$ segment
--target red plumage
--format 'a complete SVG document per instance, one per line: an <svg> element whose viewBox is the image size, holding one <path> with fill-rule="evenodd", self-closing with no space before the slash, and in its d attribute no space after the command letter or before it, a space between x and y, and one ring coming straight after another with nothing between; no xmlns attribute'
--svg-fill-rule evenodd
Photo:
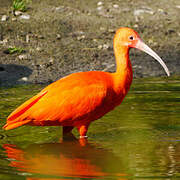
<svg viewBox="0 0 180 180"><path fill-rule="evenodd" d="M105 114L111 110L116 106L122 101L122 95L119 99L119 94L113 90L114 83L112 74L106 72L96 71L91 71L87 72L74 73L51 84L44 89L38 94L24 103L13 112L10 115L7 120L7 124L3 127L6 129L13 129L13 128L21 125L21 123L26 124L41 126L51 125L70 126L79 128L83 125L87 127L91 122L101 117Z"/></svg>
<svg viewBox="0 0 180 180"><path fill-rule="evenodd" d="M129 48L134 47L138 48L148 53L157 59L165 69L168 75L168 69L159 57L148 47L140 39L138 34L134 30L127 28L120 28L116 33L114 40L114 50L116 59L117 69L115 73L111 73L98 71L81 72L72 74L61 79L49 85L38 94L27 101L10 114L4 127L6 130L15 128L24 124L40 126L63 126L63 132L68 134L75 126L79 130L80 136L86 136L89 124L93 121L98 119L113 109L120 104L129 90L132 80L132 70L131 63L129 59Z"/></svg>

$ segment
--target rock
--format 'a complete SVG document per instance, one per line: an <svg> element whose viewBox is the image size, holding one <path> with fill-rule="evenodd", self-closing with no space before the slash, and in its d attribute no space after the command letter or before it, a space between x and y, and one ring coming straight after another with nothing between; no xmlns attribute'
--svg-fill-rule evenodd
<svg viewBox="0 0 180 180"><path fill-rule="evenodd" d="M8 41L7 37L6 39L3 40L3 43L7 43Z"/></svg>
<svg viewBox="0 0 180 180"><path fill-rule="evenodd" d="M14 14L15 16L19 16L23 14L21 11L15 11Z"/></svg>
<svg viewBox="0 0 180 180"><path fill-rule="evenodd" d="M115 30L113 29L108 29L108 32L111 33L115 33Z"/></svg>
<svg viewBox="0 0 180 180"><path fill-rule="evenodd" d="M54 63L54 59L51 57L49 61L49 62L44 63L39 66L43 65L42 66L43 68L43 66L47 68L53 65Z"/></svg>
<svg viewBox="0 0 180 180"><path fill-rule="evenodd" d="M140 9L134 10L135 21L138 22L139 21L139 17L143 18L142 14L148 13L149 14L153 15L154 13L155 12L151 10L153 9L147 8L144 8Z"/></svg>
<svg viewBox="0 0 180 180"><path fill-rule="evenodd" d="M87 15L90 16L92 15L91 12L88 12Z"/></svg>
<svg viewBox="0 0 180 180"><path fill-rule="evenodd" d="M10 20L15 21L17 21L17 19L18 18L14 17Z"/></svg>
<svg viewBox="0 0 180 180"><path fill-rule="evenodd" d="M162 9L158 9L158 12L163 13L165 11Z"/></svg>
<svg viewBox="0 0 180 180"><path fill-rule="evenodd" d="M103 45L98 45L98 49L101 49L99 50L103 49Z"/></svg>
<svg viewBox="0 0 180 180"><path fill-rule="evenodd" d="M20 16L20 19L27 20L31 19L30 18L30 15L26 14L24 14Z"/></svg>
<svg viewBox="0 0 180 180"><path fill-rule="evenodd" d="M157 45L157 41L156 43L153 39L149 39L148 42L148 44L151 44L155 46Z"/></svg>
<svg viewBox="0 0 180 180"><path fill-rule="evenodd" d="M142 66L135 65L134 64L133 69L137 68L142 69Z"/></svg>
<svg viewBox="0 0 180 180"><path fill-rule="evenodd" d="M29 43L30 39L30 35L28 33L26 36L26 43Z"/></svg>
<svg viewBox="0 0 180 180"><path fill-rule="evenodd" d="M102 6L103 4L102 0L101 2L100 0L97 4L97 6Z"/></svg>
<svg viewBox="0 0 180 180"><path fill-rule="evenodd" d="M101 71L107 71L115 66L115 64L110 64L104 63L102 64L106 67Z"/></svg>
<svg viewBox="0 0 180 180"><path fill-rule="evenodd" d="M113 7L115 8L119 8L119 5L118 4L114 4Z"/></svg>
<svg viewBox="0 0 180 180"><path fill-rule="evenodd" d="M22 54L18 56L18 59L21 60L27 60L31 59L31 56L27 54Z"/></svg>
<svg viewBox="0 0 180 180"><path fill-rule="evenodd" d="M81 35L83 36L79 36L78 35L77 40L80 40L85 39L85 35Z"/></svg>
<svg viewBox="0 0 180 180"><path fill-rule="evenodd" d="M167 15L169 13L166 12L162 9L158 9L158 11L159 13Z"/></svg>
<svg viewBox="0 0 180 180"><path fill-rule="evenodd" d="M148 8L142 8L144 9L140 9L134 10L134 16L139 16L144 13L147 13L153 15L154 13L155 12Z"/></svg>
<svg viewBox="0 0 180 180"><path fill-rule="evenodd" d="M100 27L101 32L102 31L103 31L107 30L103 27Z"/></svg>
<svg viewBox="0 0 180 180"><path fill-rule="evenodd" d="M0 44L6 44L8 41L7 37L5 40L4 38L1 42L0 40Z"/></svg>
<svg viewBox="0 0 180 180"><path fill-rule="evenodd" d="M44 39L45 37L42 35L38 35L36 36L40 39Z"/></svg>
<svg viewBox="0 0 180 180"><path fill-rule="evenodd" d="M165 33L165 35L169 35L177 32L173 29L168 29Z"/></svg>
<svg viewBox="0 0 180 180"><path fill-rule="evenodd" d="M61 39L61 35L59 34L57 34L56 36L56 40L57 38L58 40Z"/></svg>
<svg viewBox="0 0 180 180"><path fill-rule="evenodd" d="M96 8L98 9L96 10L101 11L103 8L103 6L100 6Z"/></svg>
<svg viewBox="0 0 180 180"><path fill-rule="evenodd" d="M49 63L51 65L55 64L54 63L54 59L52 58L50 58Z"/></svg>
<svg viewBox="0 0 180 180"><path fill-rule="evenodd" d="M107 44L102 44L104 45L99 45L98 48L100 50L104 49L103 50L109 49L110 46Z"/></svg>
<svg viewBox="0 0 180 180"><path fill-rule="evenodd" d="M125 7L127 8L122 8L121 11L124 12L130 12L131 10L132 9Z"/></svg>
<svg viewBox="0 0 180 180"><path fill-rule="evenodd" d="M41 50L42 52L42 48L41 47L37 47L36 50L40 52Z"/></svg>
<svg viewBox="0 0 180 180"><path fill-rule="evenodd" d="M70 36L75 36L73 37L84 35L86 33L82 31L76 31L72 33L69 33Z"/></svg>
<svg viewBox="0 0 180 180"><path fill-rule="evenodd" d="M28 81L28 77L22 77L20 80L27 82Z"/></svg>
<svg viewBox="0 0 180 180"><path fill-rule="evenodd" d="M104 50L109 49L109 45L108 44L104 44L103 47Z"/></svg>
<svg viewBox="0 0 180 180"><path fill-rule="evenodd" d="M73 12L69 12L67 16L72 16L73 14Z"/></svg>
<svg viewBox="0 0 180 180"><path fill-rule="evenodd" d="M168 34L171 34L176 32L175 29L169 29L168 32Z"/></svg>
<svg viewBox="0 0 180 180"><path fill-rule="evenodd" d="M7 15L3 15L1 19L2 22L7 21L9 17Z"/></svg>
<svg viewBox="0 0 180 180"><path fill-rule="evenodd" d="M66 9L65 8L64 6L58 6L60 7L56 7L55 10L55 11L62 12Z"/></svg>
<svg viewBox="0 0 180 180"><path fill-rule="evenodd" d="M133 24L135 25L132 27L137 28L140 26L138 24Z"/></svg>

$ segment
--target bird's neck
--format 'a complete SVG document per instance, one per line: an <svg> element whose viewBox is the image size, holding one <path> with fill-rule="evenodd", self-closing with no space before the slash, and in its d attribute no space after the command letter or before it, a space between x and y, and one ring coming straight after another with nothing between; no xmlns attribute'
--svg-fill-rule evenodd
<svg viewBox="0 0 180 180"><path fill-rule="evenodd" d="M114 47L114 50L116 62L116 73L121 74L126 74L126 73L128 69L132 69L131 63L129 57L129 49L128 47L120 46L116 46L118 47Z"/></svg>
<svg viewBox="0 0 180 180"><path fill-rule="evenodd" d="M133 73L132 72L132 66L129 57L129 48L125 46L116 46L116 43L114 46L114 50L116 61L116 72L114 74L114 82L115 88L118 92L123 90L125 95L128 91L130 87L132 80Z"/></svg>

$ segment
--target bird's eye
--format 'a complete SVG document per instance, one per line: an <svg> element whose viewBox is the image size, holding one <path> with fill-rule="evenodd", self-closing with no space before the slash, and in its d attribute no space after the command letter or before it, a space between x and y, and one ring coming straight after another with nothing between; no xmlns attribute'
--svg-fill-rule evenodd
<svg viewBox="0 0 180 180"><path fill-rule="evenodd" d="M134 40L134 37L132 36L129 37L130 40Z"/></svg>

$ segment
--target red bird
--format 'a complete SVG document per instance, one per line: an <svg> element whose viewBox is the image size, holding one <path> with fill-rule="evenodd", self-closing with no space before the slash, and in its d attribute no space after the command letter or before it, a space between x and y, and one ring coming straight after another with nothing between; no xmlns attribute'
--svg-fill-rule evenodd
<svg viewBox="0 0 180 180"><path fill-rule="evenodd" d="M3 128L6 130L12 129L23 125L44 126L63 126L63 134L70 133L75 126L78 130L81 138L85 137L89 126L91 122L100 118L120 104L126 95L130 87L133 76L131 63L129 57L129 48L137 48L147 53L153 57L162 65L168 76L170 75L167 67L159 56L145 44L141 40L137 32L129 28L120 28L116 33L114 39L114 50L117 68L115 73L111 73L98 71L80 72L71 74L54 82L45 88L39 93L24 103L11 113L7 119L7 123Z"/></svg>

